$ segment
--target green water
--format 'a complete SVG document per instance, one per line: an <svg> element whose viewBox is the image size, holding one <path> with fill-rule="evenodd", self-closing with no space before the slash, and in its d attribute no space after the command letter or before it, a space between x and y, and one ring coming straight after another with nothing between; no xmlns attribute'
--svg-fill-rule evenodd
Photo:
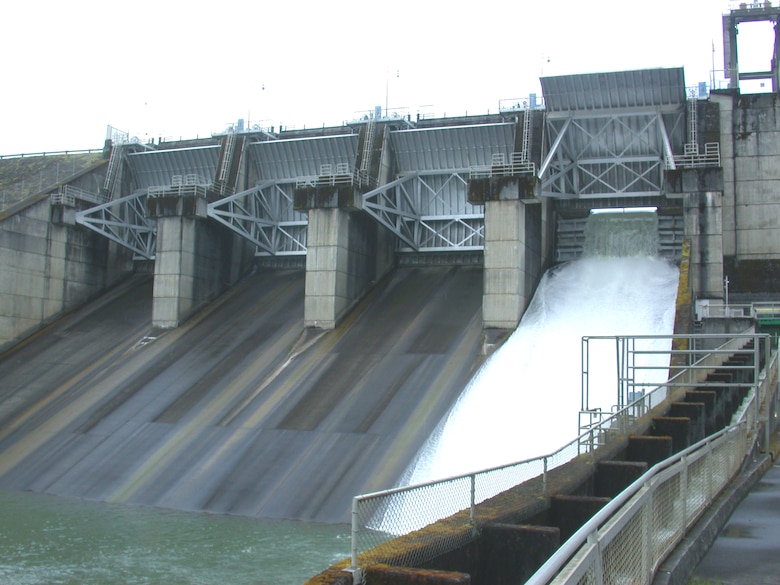
<svg viewBox="0 0 780 585"><path fill-rule="evenodd" d="M349 527L295 522L265 521L241 517L191 513L89 502L28 493L0 493L0 584L6 585L216 585L301 584L333 563L349 556Z"/></svg>

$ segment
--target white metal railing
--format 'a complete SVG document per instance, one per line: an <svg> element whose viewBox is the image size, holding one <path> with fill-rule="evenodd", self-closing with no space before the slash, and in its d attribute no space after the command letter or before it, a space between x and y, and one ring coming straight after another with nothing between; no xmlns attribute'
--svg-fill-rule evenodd
<svg viewBox="0 0 780 585"><path fill-rule="evenodd" d="M725 303L713 300L706 300L706 302L700 301L696 302L696 319L699 320L706 318L748 318L760 321L762 319L780 319L780 302L759 302L739 304Z"/></svg>
<svg viewBox="0 0 780 585"><path fill-rule="evenodd" d="M684 168L717 167L721 166L721 160L719 143L705 143L705 148L703 153L700 152L697 144L688 143L685 146L684 154L678 155L674 155L672 159L667 158L666 163L667 169Z"/></svg>
<svg viewBox="0 0 780 585"><path fill-rule="evenodd" d="M101 195L93 193L71 185L61 185L57 191L51 194L50 198L51 204L58 204L70 206L75 206L76 199L86 202L100 204L105 202L107 198Z"/></svg>
<svg viewBox="0 0 780 585"><path fill-rule="evenodd" d="M746 420L741 421L656 465L611 501L559 548L525 584L530 585L554 584L559 585L586 583L597 585L608 583L650 584L659 566L718 494L729 482L740 468L749 444L749 426Z"/></svg>
<svg viewBox="0 0 780 585"><path fill-rule="evenodd" d="M469 179L488 178L498 176L508 176L530 174L536 174L536 166L533 162L526 160L521 152L512 152L508 163L502 153L494 153L490 165L479 165L471 166L469 170Z"/></svg>
<svg viewBox="0 0 780 585"><path fill-rule="evenodd" d="M185 175L173 175L171 179L171 185L149 187L147 197L151 198L167 196L206 196L208 190L211 184L206 178L196 174L187 174Z"/></svg>
<svg viewBox="0 0 780 585"><path fill-rule="evenodd" d="M626 583L649 585L661 564L716 497L738 472L746 455L752 451L759 437L758 426L763 421L768 443L770 428L770 401L776 400L778 373L778 357L776 352L767 363L760 378L732 420L731 426L703 440L652 468L608 504L566 541L525 584L538 585L551 583L556 585ZM758 414L765 412L766 419L761 421Z"/></svg>
<svg viewBox="0 0 780 585"><path fill-rule="evenodd" d="M643 336L586 336L582 338L582 392L580 422L581 432L588 428L597 420L608 414L590 407L590 388L595 387L603 388L611 386L616 389L613 405L619 410L630 404L650 409L666 398L658 392L651 402L644 404L639 400L648 388L656 389L660 386L671 389L693 385L703 386L708 372L715 367L733 374L735 382L729 384L717 383L719 387L731 385L746 386L739 380L757 379L760 360L757 336L751 327L742 334L649 335ZM602 375L595 382L591 381L594 363L604 364L604 354L615 356L615 367L611 374ZM744 363L726 363L729 358L745 356ZM670 359L674 364L670 371Z"/></svg>
<svg viewBox="0 0 780 585"><path fill-rule="evenodd" d="M762 1L749 2L735 1L730 1L729 6L730 10L743 9L741 10L749 9L747 10L759 9L772 8L772 1L764 0Z"/></svg>
<svg viewBox="0 0 780 585"><path fill-rule="evenodd" d="M334 164L320 164L320 174L313 176L306 176L298 177L295 184L297 189L323 186L346 185L350 185L354 182L356 175L351 171L348 163L337 163L334 170Z"/></svg>
<svg viewBox="0 0 780 585"><path fill-rule="evenodd" d="M646 412L669 396L670 388L685 384L694 385L726 360L726 351L743 347L746 339L753 338L753 358L756 364L762 361L759 351L768 351L768 336L747 334L702 354L691 367L676 366L669 382L636 396L636 400L616 412L601 416L573 441L551 454L524 461L421 484L357 496L353 499L351 568L359 581L362 566L371 563L391 563L397 566L416 566L440 554L454 550L476 537L480 511L478 503L535 478L539 496L547 496L548 472L580 455L592 453L609 438L633 432L638 412ZM436 522L449 523L446 530L437 531L436 536L426 540L416 547L394 547L392 538L419 530ZM763 399L777 385L776 373L770 382L765 375L759 393L753 385L750 395ZM754 432L759 420L758 401L756 409L744 410L750 432ZM776 355L772 367L776 371Z"/></svg>

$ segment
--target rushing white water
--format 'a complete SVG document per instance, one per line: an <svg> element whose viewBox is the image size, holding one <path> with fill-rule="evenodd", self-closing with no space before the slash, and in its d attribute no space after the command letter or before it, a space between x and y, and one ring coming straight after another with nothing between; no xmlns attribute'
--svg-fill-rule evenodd
<svg viewBox="0 0 780 585"><path fill-rule="evenodd" d="M581 340L583 336L616 335L670 335L673 331L675 302L679 272L676 266L664 260L645 255L629 257L590 256L556 268L545 274L529 307L516 331L480 370L426 444L410 468L403 483L408 485L458 475L551 453L576 437L581 399ZM589 406L609 410L617 401L616 382L606 382L616 379L615 345L607 349L604 378L591 376ZM627 248L613 238L609 244L611 253Z"/></svg>

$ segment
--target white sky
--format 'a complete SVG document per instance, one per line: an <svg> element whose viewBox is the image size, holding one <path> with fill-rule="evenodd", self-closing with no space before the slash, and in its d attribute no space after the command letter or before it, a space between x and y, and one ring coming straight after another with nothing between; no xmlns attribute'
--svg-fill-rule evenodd
<svg viewBox="0 0 780 585"><path fill-rule="evenodd" d="M413 119L418 112L448 116L497 112L499 101L540 93L539 76L684 66L687 85L710 80L714 52L715 69L723 70L721 15L731 6L727 0L584 1L569 0L463 3L402 0L375 3L368 0L294 1L222 0L218 2L167 0L138 0L131 2L29 0L5 3L0 21L0 51L3 57L0 103L0 154L102 147L108 124L140 138L192 138L222 131L240 118L265 127L338 125L377 107L407 108ZM772 37L767 31L759 65L747 67L746 34L739 35L741 70L769 69Z"/></svg>

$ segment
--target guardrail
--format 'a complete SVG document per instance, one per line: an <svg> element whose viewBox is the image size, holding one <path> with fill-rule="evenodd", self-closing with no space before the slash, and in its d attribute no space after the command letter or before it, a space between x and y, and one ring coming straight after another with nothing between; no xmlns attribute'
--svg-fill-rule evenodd
<svg viewBox="0 0 780 585"><path fill-rule="evenodd" d="M554 453L528 460L421 484L357 496L353 499L351 569L359 576L363 565L378 563L390 563L396 566L417 566L439 555L456 549L476 538L480 521L478 504L506 490L535 479L536 493L543 497L547 495L548 472L582 454L592 453L610 438L633 431L638 414L646 412L666 399L674 387L700 383L707 372L721 366L730 350L740 348L749 340L753 340L753 358L756 364L764 361L759 352L768 350L767 335L746 334L741 336L731 336L728 342L709 352L696 354L681 352L685 355L698 355L696 362L687 366L677 366L668 383L659 385L651 392L643 393L632 403L614 413L601 416L583 433ZM421 545L414 547L394 547L392 541L395 537L417 531L437 521L447 522L447 530L437 531L436 537L427 541L420 535ZM744 411L750 431L754 431L759 419L758 408ZM697 336L658 336L673 339L681 337L685 341ZM754 384L751 395L757 395Z"/></svg>
<svg viewBox="0 0 780 585"><path fill-rule="evenodd" d="M580 421L580 432L588 430L604 418L631 405L631 417L637 418L663 401L668 393L660 392L661 388L671 389L695 385L704 388L707 373L716 367L735 374L733 383L717 383L718 387L750 385L738 380L758 378L759 364L766 361L766 356L756 355L760 348L747 346L749 341L757 343L755 331L740 334L713 334L626 336L586 336L582 338L582 391ZM594 383L600 388L612 385L615 392L612 412L590 407L590 390L593 385L593 363L603 363L604 352L614 352L616 366L605 376L602 371ZM723 364L730 358L740 356L747 358L744 363ZM652 396L644 397L648 388L655 389ZM670 370L670 363L674 363L674 368Z"/></svg>
<svg viewBox="0 0 780 585"><path fill-rule="evenodd" d="M59 187L57 191L51 194L50 199L52 204L58 204L70 206L75 206L76 200L86 201L86 202L99 204L104 203L107 199L105 196L87 191L72 185L64 185Z"/></svg>
<svg viewBox="0 0 780 585"><path fill-rule="evenodd" d="M488 178L498 176L507 176L528 174L532 175L536 173L536 167L535 163L524 159L522 153L516 152L511 153L509 162L507 162L503 154L499 153L492 156L492 160L490 165L479 165L471 166L469 170L469 179Z"/></svg>
<svg viewBox="0 0 780 585"><path fill-rule="evenodd" d="M526 585L587 583L598 585L606 582L615 583L649 584L661 563L681 540L687 531L740 468L748 443L748 422L742 421L700 442L669 460L659 463L611 501L564 543L528 581Z"/></svg>
<svg viewBox="0 0 780 585"><path fill-rule="evenodd" d="M733 304L709 301L707 302L697 302L696 307L696 316L697 320L705 318L747 318L759 320L762 319L775 319L780 318L780 303L774 302L759 302L739 304Z"/></svg>
<svg viewBox="0 0 780 585"><path fill-rule="evenodd" d="M684 154L676 155L667 159L666 163L667 169L683 168L717 167L721 166L721 158L720 154L719 143L706 143L704 152L700 153L696 144L686 144Z"/></svg>
<svg viewBox="0 0 780 585"><path fill-rule="evenodd" d="M353 173L347 163L339 163L335 165L327 164L320 165L320 171L319 175L298 177L296 180L296 189L311 187L343 185L352 185L358 173ZM358 184L360 181L358 175Z"/></svg>
<svg viewBox="0 0 780 585"><path fill-rule="evenodd" d="M188 174L186 175L176 175L172 176L172 182L170 186L157 186L149 187L147 195L150 198L169 196L206 196L208 190L212 185L207 179L195 174Z"/></svg>
<svg viewBox="0 0 780 585"><path fill-rule="evenodd" d="M746 455L751 452L757 442L759 421L754 415L776 398L777 378L777 353L764 370L772 374L763 378L744 402L734 424L653 467L603 508L556 551L528 581L526 585L590 583L594 585L621 582L643 585L652 583L656 571L721 491L738 472ZM769 434L769 418L764 423ZM768 417L770 408L765 408Z"/></svg>

